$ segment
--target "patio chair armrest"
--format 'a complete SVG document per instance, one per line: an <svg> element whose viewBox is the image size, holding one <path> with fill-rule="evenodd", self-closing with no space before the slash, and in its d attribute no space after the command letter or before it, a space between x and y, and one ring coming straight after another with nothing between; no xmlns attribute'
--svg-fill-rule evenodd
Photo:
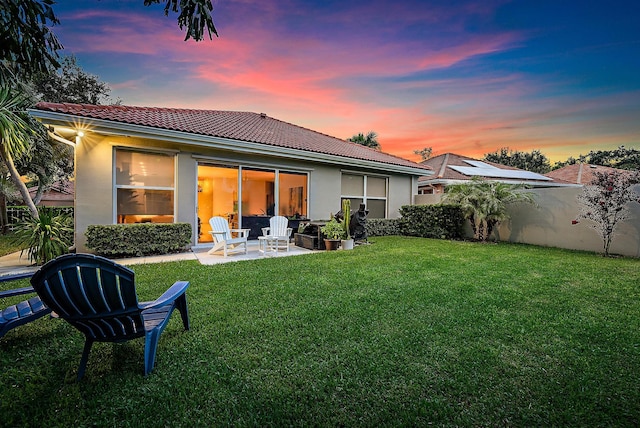
<svg viewBox="0 0 640 428"><path fill-rule="evenodd" d="M185 293L190 283L187 281L176 281L173 285L158 298L154 301L150 302L144 302L139 304L139 308L144 310L146 309L164 306L175 301L179 297Z"/></svg>
<svg viewBox="0 0 640 428"><path fill-rule="evenodd" d="M248 236L250 229L246 229L242 228L244 229L231 229L229 230L233 233L237 233L242 237Z"/></svg>
<svg viewBox="0 0 640 428"><path fill-rule="evenodd" d="M270 227L265 227L261 228L263 236L268 236L270 233Z"/></svg>
<svg viewBox="0 0 640 428"><path fill-rule="evenodd" d="M35 290L30 285L29 287L25 287L16 289L1 291L0 292L0 298L5 298L20 295L32 293L35 293Z"/></svg>

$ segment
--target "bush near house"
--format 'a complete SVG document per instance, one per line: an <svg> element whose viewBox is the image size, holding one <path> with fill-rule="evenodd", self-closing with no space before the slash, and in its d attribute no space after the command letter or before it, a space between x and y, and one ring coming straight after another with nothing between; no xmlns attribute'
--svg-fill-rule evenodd
<svg viewBox="0 0 640 428"><path fill-rule="evenodd" d="M465 219L460 206L456 204L438 204L436 205L406 205L401 207L400 212L402 217L398 220L399 234L407 236L442 239L463 239Z"/></svg>
<svg viewBox="0 0 640 428"><path fill-rule="evenodd" d="M190 243L192 231L190 223L143 223L141 224L89 225L85 234L87 241L87 246L97 254L105 256L128 257L172 253L184 251Z"/></svg>
<svg viewBox="0 0 640 428"><path fill-rule="evenodd" d="M367 219L366 226L367 235L370 237L375 236L385 236L400 235L399 220L397 219L381 219L375 218L373 219Z"/></svg>

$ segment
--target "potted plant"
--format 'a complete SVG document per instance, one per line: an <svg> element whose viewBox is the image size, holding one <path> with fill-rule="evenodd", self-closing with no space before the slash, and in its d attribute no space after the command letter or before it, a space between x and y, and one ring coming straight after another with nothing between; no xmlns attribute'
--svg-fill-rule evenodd
<svg viewBox="0 0 640 428"><path fill-rule="evenodd" d="M354 245L354 241L350 235L350 231L351 203L349 199L344 199L342 202L342 210L344 219L342 223L344 230L345 234L345 238L341 242L341 248L344 250L352 250Z"/></svg>
<svg viewBox="0 0 640 428"><path fill-rule="evenodd" d="M341 222L335 219L332 214L331 220L321 227L322 234L327 238L324 239L325 245L326 250L336 250L339 246L341 241L345 236L344 228Z"/></svg>

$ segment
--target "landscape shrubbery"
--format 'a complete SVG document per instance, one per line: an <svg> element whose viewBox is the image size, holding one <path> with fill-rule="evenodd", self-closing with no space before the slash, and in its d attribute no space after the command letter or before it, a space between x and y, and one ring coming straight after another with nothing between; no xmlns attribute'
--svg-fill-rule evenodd
<svg viewBox="0 0 640 428"><path fill-rule="evenodd" d="M186 250L190 243L192 230L189 223L142 223L140 224L96 225L90 225L86 230L87 246L100 255L106 256L129 257L180 252Z"/></svg>
<svg viewBox="0 0 640 428"><path fill-rule="evenodd" d="M461 207L454 204L438 204L436 205L410 205L402 206L400 210L402 217L397 220L398 226L398 234L403 235L429 238L446 239L463 239L465 219Z"/></svg>

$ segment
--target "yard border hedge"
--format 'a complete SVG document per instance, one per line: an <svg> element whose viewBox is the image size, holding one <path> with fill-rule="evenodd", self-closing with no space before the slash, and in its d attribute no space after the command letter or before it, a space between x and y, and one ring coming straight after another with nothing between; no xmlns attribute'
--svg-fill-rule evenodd
<svg viewBox="0 0 640 428"><path fill-rule="evenodd" d="M464 229L465 219L460 206L456 204L436 204L434 205L405 205L400 208L400 213L402 217L398 219L399 233L406 236L412 236L441 239L464 239Z"/></svg>

